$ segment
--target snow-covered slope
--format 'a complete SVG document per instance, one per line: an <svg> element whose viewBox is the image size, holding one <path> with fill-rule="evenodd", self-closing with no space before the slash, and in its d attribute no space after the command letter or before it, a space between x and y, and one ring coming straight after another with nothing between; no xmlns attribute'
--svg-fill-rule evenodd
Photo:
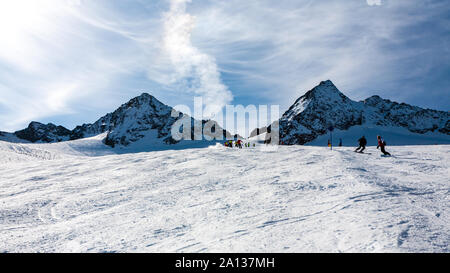
<svg viewBox="0 0 450 273"><path fill-rule="evenodd" d="M387 142L388 148L389 146L406 145L427 145L446 144L450 144L450 136L444 134L429 132L422 134L414 133L402 127L381 126L357 125L345 130L335 129L332 134L332 140L333 146L337 146L342 139L342 146L352 146L356 148L358 145L358 140L364 135L368 141L368 145L377 145L377 135L381 135ZM316 146L327 146L328 142L330 139L330 133L327 133L316 138L312 141L305 144L305 145Z"/></svg>
<svg viewBox="0 0 450 273"><path fill-rule="evenodd" d="M14 134L12 133L4 132L0 131L0 141L3 141L15 143L29 143L29 141L19 138Z"/></svg>
<svg viewBox="0 0 450 273"><path fill-rule="evenodd" d="M0 160L11 159L1 163L0 176L0 252L261 252L449 252L450 238L450 181L450 145L390 147L393 158L382 158L374 147L367 147L368 154L356 154L349 148L337 148L333 151L320 147L296 146L275 146L271 149L230 149L218 145L200 149L170 150L129 154L103 154L115 150L102 145L102 136L68 142L45 144L19 144L0 142Z"/></svg>
<svg viewBox="0 0 450 273"><path fill-rule="evenodd" d="M348 130L353 127L368 128L379 134L393 130L394 134L399 130L403 129L409 133L405 134L403 139L397 137L395 142L402 145L407 144L450 143L450 113L446 112L420 108L402 103L398 103L383 99L378 96L373 96L363 101L357 102L350 99L340 92L330 80L323 82L299 98L279 120L280 134L280 141L284 144L298 144L313 143L319 137L327 133L329 127L332 126L340 132L342 138L357 140L361 135L357 136L353 135L354 130ZM366 134L363 129L362 134Z"/></svg>

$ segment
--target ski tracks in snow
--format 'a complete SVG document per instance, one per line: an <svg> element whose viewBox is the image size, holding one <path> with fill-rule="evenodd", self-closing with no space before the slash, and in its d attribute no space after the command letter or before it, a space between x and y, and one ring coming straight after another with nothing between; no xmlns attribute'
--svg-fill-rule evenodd
<svg viewBox="0 0 450 273"><path fill-rule="evenodd" d="M374 209L375 216L384 223L377 228L382 228L394 251L423 251L448 252L448 247L450 243L450 228L448 199L450 190L448 182L449 168L442 164L443 155L449 152L449 146L442 146L443 151L435 151L438 149L431 149L427 152L410 152L418 147L391 147L397 155L390 158L380 158L376 156L368 157L362 157L358 160L354 160L354 155L345 150L341 152L349 171L353 172L356 179L363 183L373 186L373 191L369 191L351 198L356 202L362 202L369 203Z"/></svg>
<svg viewBox="0 0 450 273"><path fill-rule="evenodd" d="M448 146L392 147L396 157L381 159L375 151L372 155L358 155L348 148L338 148L333 151L320 147L289 146L276 149L230 149L222 147L114 155L87 156L65 148L59 155L57 146L50 144L54 156L51 160L35 157L26 161L11 155L11 150L0 150L0 154L10 156L9 163L0 172L0 251L20 251L145 252L301 252L322 251L343 252L424 251L447 252L449 243L449 187ZM39 149L45 150L46 145L40 145Z"/></svg>

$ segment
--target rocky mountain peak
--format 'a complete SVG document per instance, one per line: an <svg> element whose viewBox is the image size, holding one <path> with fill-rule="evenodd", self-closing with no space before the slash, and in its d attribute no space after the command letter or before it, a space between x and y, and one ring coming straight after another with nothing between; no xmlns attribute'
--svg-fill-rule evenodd
<svg viewBox="0 0 450 273"><path fill-rule="evenodd" d="M332 81L328 80L327 81L323 81L318 85L309 91L303 96L301 96L305 99L321 99L319 100L328 99L343 99L347 98L344 94L340 92L338 88L336 87Z"/></svg>
<svg viewBox="0 0 450 273"><path fill-rule="evenodd" d="M342 131L346 131L351 127L366 124L370 126L395 127L403 127L413 133L423 134L430 132L449 134L450 130L450 113L446 112L420 108L403 103L399 103L384 99L379 96L372 96L361 102L354 101L345 96L331 81L327 80L322 82L299 98L295 102L283 115L279 121L280 135L280 139L283 144L305 144L326 133L330 125Z"/></svg>
<svg viewBox="0 0 450 273"><path fill-rule="evenodd" d="M370 106L376 107L378 105L390 102L389 100L386 100L377 95L374 95L368 98L363 101L365 105Z"/></svg>
<svg viewBox="0 0 450 273"><path fill-rule="evenodd" d="M142 93L141 95L134 98L119 107L117 110L102 117L93 124L86 124L77 127L72 131L71 139L77 139L97 135L101 133L108 132L107 136L104 143L113 147L117 145L125 146L143 139L151 139L155 141L159 140L165 144L173 144L178 143L171 137L171 129L173 124L179 119L183 117L182 113L178 113L177 117L172 117L172 112L173 108L161 102L151 95L147 93ZM223 132L224 135L228 133L217 124L213 128ZM195 119L190 118L193 124ZM202 121L203 125L207 121Z"/></svg>
<svg viewBox="0 0 450 273"><path fill-rule="evenodd" d="M22 139L27 140L31 142L58 142L63 141L71 139L70 138L71 131L66 128L62 126L57 126L51 123L49 123L46 125L39 122L32 121L26 129L21 130L14 133L16 136Z"/></svg>

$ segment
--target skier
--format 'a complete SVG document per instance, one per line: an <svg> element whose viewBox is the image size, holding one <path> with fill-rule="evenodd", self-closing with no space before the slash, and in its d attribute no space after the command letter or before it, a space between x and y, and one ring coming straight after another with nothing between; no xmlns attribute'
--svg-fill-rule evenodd
<svg viewBox="0 0 450 273"><path fill-rule="evenodd" d="M237 140L236 143L236 147L238 147L238 148L242 149L242 141L241 140Z"/></svg>
<svg viewBox="0 0 450 273"><path fill-rule="evenodd" d="M377 136L378 143L377 148L378 149L380 147L382 153L386 156L391 156L391 154L386 151L385 150L386 143L382 137L381 136Z"/></svg>
<svg viewBox="0 0 450 273"><path fill-rule="evenodd" d="M359 143L359 147L354 151L356 152L363 153L364 149L365 151L365 146L367 145L367 141L365 137L366 136L362 136L358 141Z"/></svg>
<svg viewBox="0 0 450 273"><path fill-rule="evenodd" d="M342 139L340 137L339 142L339 147L342 147Z"/></svg>

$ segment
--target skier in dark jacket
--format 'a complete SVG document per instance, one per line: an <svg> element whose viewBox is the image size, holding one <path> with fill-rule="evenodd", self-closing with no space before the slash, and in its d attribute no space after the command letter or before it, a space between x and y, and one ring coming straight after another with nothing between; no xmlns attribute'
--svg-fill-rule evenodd
<svg viewBox="0 0 450 273"><path fill-rule="evenodd" d="M356 152L363 153L363 151L364 151L367 144L367 140L366 140L365 136L363 136L358 140L359 144L359 147L354 151Z"/></svg>
<svg viewBox="0 0 450 273"><path fill-rule="evenodd" d="M381 136L377 136L378 146L377 144L377 149L380 148L382 153L385 155L387 155L391 156L391 154L386 151L385 150L386 143L382 137Z"/></svg>

